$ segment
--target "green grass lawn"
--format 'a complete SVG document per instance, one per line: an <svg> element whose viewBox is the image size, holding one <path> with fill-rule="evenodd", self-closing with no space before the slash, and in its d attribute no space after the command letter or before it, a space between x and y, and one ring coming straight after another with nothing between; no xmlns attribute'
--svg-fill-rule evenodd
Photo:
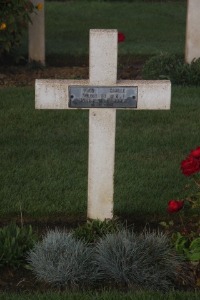
<svg viewBox="0 0 200 300"><path fill-rule="evenodd" d="M153 55L161 52L165 52L183 54L185 45L186 7L186 1L168 2L132 2L120 1L116 2L86 1L70 1L66 2L45 2L46 33L46 50L47 62L52 64L58 61L63 64L69 63L74 56L73 62L79 61L80 57L88 55L89 48L88 44L89 36L89 30L92 28L115 28L123 32L126 36L126 42L119 46L119 54L133 56L140 55ZM27 53L27 36L25 35L23 40L22 53Z"/></svg>
<svg viewBox="0 0 200 300"><path fill-rule="evenodd" d="M59 111L35 110L34 105L34 89L29 87L0 89L0 154L0 219L19 217L22 210L23 217L30 216L34 218L41 218L58 216L86 217L87 205L88 139L88 112L84 110ZM116 133L114 215L122 217L164 219L167 215L166 210L167 202L172 199L180 199L188 194L186 187L189 181L180 173L180 163L186 156L190 150L199 146L200 117L200 88L172 86L172 105L170 111L118 111ZM126 34L126 42L119 45L119 55L127 58L141 56L149 56L162 52L184 54L186 15L186 1L160 2L148 2L138 1L133 2L119 1L114 2L88 1L45 2L46 33L46 55L48 64L66 64L83 62L83 56L88 62L89 28L116 28ZM0 294L0 300L24 300L28 298L32 300L89 299L109 300L116 299L149 300L159 299L174 300L199 299L199 293L172 293L166 294L130 291L126 293L115 291L72 293L67 291L66 293L40 294L14 294L4 293ZM27 35L25 33L20 53L27 55Z"/></svg>
<svg viewBox="0 0 200 300"><path fill-rule="evenodd" d="M87 174L88 152L88 110L60 111L34 110L34 89L26 88L9 88L1 89L0 98L0 124L1 128L0 143L1 158L0 163L0 216L18 215L21 207L24 214L35 216L42 216L54 214L65 215L86 215L87 205ZM188 179L183 176L180 171L180 163L191 149L199 146L200 116L200 105L199 98L200 88L172 87L172 105L170 111L117 111L116 143L115 188L114 200L115 204L115 215L123 216L164 215L168 200L179 198L188 194L184 187L188 183Z"/></svg>
<svg viewBox="0 0 200 300"><path fill-rule="evenodd" d="M35 300L80 300L78 299L85 300L123 300L178 300L198 300L200 295L197 293L172 293L168 294L156 293L134 292L121 293L117 291L115 292L90 293L92 292L80 293L55 294L37 294L31 295L23 294L25 295L3 294L1 296L1 300L28 300L26 299Z"/></svg>

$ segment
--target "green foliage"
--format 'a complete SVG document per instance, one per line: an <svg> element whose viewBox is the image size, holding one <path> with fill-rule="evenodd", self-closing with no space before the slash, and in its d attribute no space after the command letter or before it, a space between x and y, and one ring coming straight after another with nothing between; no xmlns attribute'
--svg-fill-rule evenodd
<svg viewBox="0 0 200 300"><path fill-rule="evenodd" d="M42 241L37 243L29 254L28 259L33 271L38 279L43 280L49 283L56 285L60 285L71 288L80 287L84 285L89 284L93 281L94 277L94 267L92 262L93 252L92 248L88 247L86 243L82 241L78 240L73 237L71 233L66 232L57 230L53 231L51 229L45 236Z"/></svg>
<svg viewBox="0 0 200 300"><path fill-rule="evenodd" d="M0 60L6 53L13 53L16 48L20 45L21 40L23 31L27 26L28 22L32 21L30 20L30 14L36 11L36 6L35 8L31 1L27 0L7 0L2 3L1 2L0 19Z"/></svg>
<svg viewBox="0 0 200 300"><path fill-rule="evenodd" d="M119 231L122 227L122 223L121 225L117 220L107 220L103 221L97 220L91 220L93 221L88 220L87 223L81 226L79 226L74 230L73 234L76 238L80 239L84 239L87 242L92 243L98 240L99 238L104 236L105 234L112 233Z"/></svg>
<svg viewBox="0 0 200 300"><path fill-rule="evenodd" d="M200 59L193 60L190 64L185 63L183 58L179 55L171 54L160 54L160 55L153 57L146 62L143 68L142 73L142 77L145 79L169 79L172 83L181 85L196 86L200 85Z"/></svg>
<svg viewBox="0 0 200 300"><path fill-rule="evenodd" d="M190 233L192 234L188 235L189 236L183 235L179 232L172 234L172 242L175 247L176 251L181 254L183 254L186 258L188 260L192 262L196 262L200 261L200 237L195 237L194 233Z"/></svg>
<svg viewBox="0 0 200 300"><path fill-rule="evenodd" d="M152 80L161 79L170 79L170 75L175 68L177 64L181 66L182 60L178 55L161 54L153 57L148 60L145 64L142 71L142 75L144 79L154 79Z"/></svg>
<svg viewBox="0 0 200 300"><path fill-rule="evenodd" d="M21 266L25 266L26 262L25 258L27 253L33 246L35 241L36 241L36 237L32 230L32 226L28 226L20 227L13 223L7 226L0 229L0 267L12 267L17 268Z"/></svg>

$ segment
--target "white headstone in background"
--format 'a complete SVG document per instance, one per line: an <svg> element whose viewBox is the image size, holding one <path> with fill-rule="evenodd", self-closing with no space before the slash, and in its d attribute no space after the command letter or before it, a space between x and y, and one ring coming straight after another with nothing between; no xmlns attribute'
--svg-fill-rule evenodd
<svg viewBox="0 0 200 300"><path fill-rule="evenodd" d="M200 58L200 0L188 0L187 5L187 13L186 38L185 57L185 61L190 64L191 63L193 59L197 59Z"/></svg>
<svg viewBox="0 0 200 300"><path fill-rule="evenodd" d="M35 61L43 65L45 65L45 31L44 10L44 0L31 0L31 1L34 5L35 6L39 4L39 10L37 10L37 13L32 13L31 17L32 23L29 23L29 62Z"/></svg>
<svg viewBox="0 0 200 300"><path fill-rule="evenodd" d="M171 84L169 80L155 81L143 81L123 80L117 81L117 52L118 34L117 30L102 30L94 29L90 31L90 53L89 80L36 80L36 109L89 109L89 160L88 183L88 209L87 214L88 218L101 220L113 218L113 198L114 188L113 184L114 168L115 146L116 109L148 109L152 110L159 109L170 109L171 93Z"/></svg>

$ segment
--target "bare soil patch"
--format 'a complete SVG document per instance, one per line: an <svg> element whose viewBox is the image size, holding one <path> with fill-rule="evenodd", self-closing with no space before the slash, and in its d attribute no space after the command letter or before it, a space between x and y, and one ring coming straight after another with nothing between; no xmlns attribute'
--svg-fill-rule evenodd
<svg viewBox="0 0 200 300"><path fill-rule="evenodd" d="M34 86L35 82L35 79L89 79L89 70L88 66L76 66L72 67L68 66L60 67L49 66L41 68L32 68L29 66L5 66L0 68L0 87L12 87L25 86ZM144 61L140 60L130 64L126 64L118 67L118 79L141 79L141 72Z"/></svg>

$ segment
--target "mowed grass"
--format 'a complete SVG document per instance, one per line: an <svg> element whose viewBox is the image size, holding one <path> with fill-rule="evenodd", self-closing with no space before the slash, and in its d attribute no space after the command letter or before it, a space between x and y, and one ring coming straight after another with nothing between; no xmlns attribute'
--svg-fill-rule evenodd
<svg viewBox="0 0 200 300"><path fill-rule="evenodd" d="M1 89L0 98L0 151L1 155L0 164L0 217L19 215L21 209L23 214L35 217L43 217L57 214L62 215L86 215L87 205L88 123L88 110L60 111L34 110L34 88L23 88L9 88ZM170 111L127 111L123 110L117 112L115 177L114 214L120 216L141 216L156 215L165 216L167 202L171 199L179 199L188 193L185 187L189 180L180 173L180 163L192 148L199 146L200 116L200 88L190 88L172 87L172 106Z"/></svg>
<svg viewBox="0 0 200 300"><path fill-rule="evenodd" d="M80 300L78 299L85 300L123 300L179 300L198 300L200 295L197 293L180 293L182 292L165 294L157 293L133 292L121 293L118 291L111 292L105 292L97 293L99 292L93 293L89 292L83 293L68 293L70 292L58 294L53 293L43 294L36 294L32 295L26 294L21 294L16 295L12 294L1 294L1 300L27 300L25 299L35 300Z"/></svg>
<svg viewBox="0 0 200 300"><path fill-rule="evenodd" d="M126 37L126 42L119 45L119 55L127 55L131 56L142 55L153 55L162 52L176 53L183 54L185 46L186 14L186 1L170 2L128 2L124 1L112 2L90 1L69 1L65 2L45 2L46 38L46 55L48 64L53 64L56 60L63 64L69 64L74 56L79 63L79 58L83 56L88 57L89 49L89 30L93 28L106 29L110 29L115 28L124 33ZM28 50L27 41L27 35L25 35L23 41L22 52L27 54ZM73 59L73 64L77 61Z"/></svg>

